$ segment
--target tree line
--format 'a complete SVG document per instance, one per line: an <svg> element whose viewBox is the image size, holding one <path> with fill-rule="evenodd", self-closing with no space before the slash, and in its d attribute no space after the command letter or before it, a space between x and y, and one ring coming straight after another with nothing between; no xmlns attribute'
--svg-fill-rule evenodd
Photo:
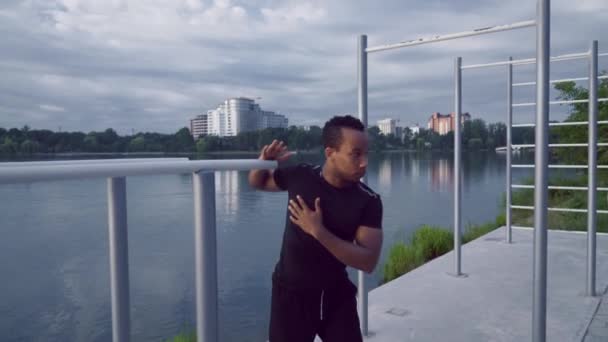
<svg viewBox="0 0 608 342"><path fill-rule="evenodd" d="M109 128L101 132L56 132L44 129L38 130L26 126L22 128L0 129L0 154L6 155L44 153L90 153L159 152L170 153L179 152L196 153L230 151L257 151L274 139L285 140L290 148L296 150L313 150L322 148L322 128L314 125L307 130L294 126L287 128L270 128L258 131L246 132L230 137L204 136L195 140L190 133L189 129L184 127L173 134L152 133L148 132L122 136L118 135L114 129ZM447 150L453 148L453 132L441 135L429 130L421 129L419 134L413 134L408 128L404 128L404 133L400 136L382 134L377 126L368 128L371 150L379 151L391 149L420 149ZM493 149L498 146L504 146L506 139L506 126L501 123L487 125L482 119L466 121L463 127L463 146L467 149ZM531 130L514 132L514 140L518 139L525 143L533 141L533 131Z"/></svg>
<svg viewBox="0 0 608 342"><path fill-rule="evenodd" d="M0 154L5 155L43 153L87 153L162 152L166 153L179 152L196 153L230 151L257 151L274 139L285 140L290 148L296 150L308 150L321 149L322 128L318 126L312 126L308 129L294 126L287 128L270 128L258 131L244 132L232 137L203 136L195 140L186 126L173 134L151 133L139 133L131 135L119 136L114 129L109 128L101 132L54 132L50 130L38 130L25 126L21 128L0 129ZM443 135L423 128L416 135L407 127L400 136L381 134L379 128L375 126L368 129L371 150L378 151L394 149L441 150L453 150L454 139L453 132ZM482 119L467 120L463 125L462 136L462 147L469 150L492 149L506 145L506 125L502 123L494 123L488 124ZM573 143L587 143L587 126L559 126L550 128L550 142ZM571 100L587 99L588 90L572 81L555 84L555 88L559 93L558 99ZM534 127L524 127L512 129L512 142L516 144L534 144ZM586 163L586 153L575 153L570 149L558 149L552 154L565 162L578 163ZM587 102L570 105L571 112L566 121L587 121ZM608 103L602 101L599 105L599 120L608 121ZM599 83L599 98L608 97L608 80L604 79ZM602 146L599 150L599 161L608 161L608 149ZM608 125L600 125L598 135L602 139L608 136Z"/></svg>

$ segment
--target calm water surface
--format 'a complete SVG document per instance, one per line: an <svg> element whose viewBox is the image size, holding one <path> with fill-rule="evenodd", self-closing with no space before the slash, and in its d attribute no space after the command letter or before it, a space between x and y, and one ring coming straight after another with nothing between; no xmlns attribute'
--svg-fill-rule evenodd
<svg viewBox="0 0 608 342"><path fill-rule="evenodd" d="M111 319L107 222L106 184L104 179L0 185L0 341L111 341ZM192 184L189 175L131 177L127 178L132 332L133 341L161 341L194 326L194 262ZM270 297L270 276L279 253L286 208L286 193L258 193L248 186L246 172L227 171L216 173L216 199L218 230L219 313L221 341L265 341ZM385 239L381 263L385 260L389 247L394 241L406 239L421 223L451 226L453 218L453 168L450 154L428 153L391 153L371 156L367 183L383 197ZM463 162L463 223L479 223L494 219L499 212L499 204L505 185L505 155L491 153L465 154ZM375 287L381 275L380 265L369 280ZM300 156L300 161L321 163L315 156ZM531 175L515 169L514 178Z"/></svg>

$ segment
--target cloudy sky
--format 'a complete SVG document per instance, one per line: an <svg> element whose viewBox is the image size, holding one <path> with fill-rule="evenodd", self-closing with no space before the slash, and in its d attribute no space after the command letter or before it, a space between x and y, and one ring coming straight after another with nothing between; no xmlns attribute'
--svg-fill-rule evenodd
<svg viewBox="0 0 608 342"><path fill-rule="evenodd" d="M331 115L356 112L356 43L358 34L367 34L369 47L410 39L532 19L535 14L536 0L414 0L363 1L343 0L319 1L293 0L0 0L0 127L22 127L90 131L113 127L121 134L140 131L174 132L188 124L191 117L215 107L226 98L236 96L258 97L263 108L286 114L292 124L321 124ZM534 57L535 33L533 28L373 54L369 56L369 124L389 116L400 120L402 125L424 124L431 112L451 112L453 101L453 58L462 55L465 64L504 60L510 55L519 58ZM552 5L552 55L586 51L594 38L600 40L600 52L608 51L608 40L602 41L608 31L608 0L553 0ZM464 110L489 122L504 121L506 69L498 68L466 71L464 75ZM581 77L587 74L586 61L554 63L551 77ZM515 82L534 80L534 66L522 66L515 71ZM516 101L533 101L534 88L517 88ZM532 112L530 108L516 112L516 121L530 121ZM608 69L608 61L600 60L600 69ZM567 109L555 108L555 118Z"/></svg>

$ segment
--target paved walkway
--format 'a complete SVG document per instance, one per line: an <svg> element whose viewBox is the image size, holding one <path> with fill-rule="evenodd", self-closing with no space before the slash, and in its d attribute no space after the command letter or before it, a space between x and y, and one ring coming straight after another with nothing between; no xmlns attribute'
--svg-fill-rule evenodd
<svg viewBox="0 0 608 342"><path fill-rule="evenodd" d="M587 331L587 333L584 339L584 342L604 342L608 341L608 293L605 293L603 297L600 305Z"/></svg>
<svg viewBox="0 0 608 342"><path fill-rule="evenodd" d="M532 326L532 255L533 234L531 230L513 229L513 245L504 243L504 227L463 246L463 271L469 277L459 278L447 274L453 270L453 253L449 253L369 293L369 326L372 334L366 341L372 342L423 341L530 341ZM548 258L547 341L608 341L608 296L589 298L584 295L585 284L586 234L550 231L548 238ZM608 235L598 235L597 274L597 292L605 293L608 283Z"/></svg>

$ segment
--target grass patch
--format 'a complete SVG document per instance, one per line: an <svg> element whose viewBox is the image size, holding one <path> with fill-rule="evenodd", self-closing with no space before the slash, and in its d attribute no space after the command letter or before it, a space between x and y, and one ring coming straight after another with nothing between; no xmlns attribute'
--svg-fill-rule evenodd
<svg viewBox="0 0 608 342"><path fill-rule="evenodd" d="M415 231L412 237L412 245L414 248L418 260L426 261L431 260L448 252L452 249L453 239L453 233L441 227L428 226L424 225Z"/></svg>
<svg viewBox="0 0 608 342"><path fill-rule="evenodd" d="M194 332L184 332L170 339L166 340L166 342L196 342L196 333Z"/></svg>
<svg viewBox="0 0 608 342"><path fill-rule="evenodd" d="M389 253L388 259L384 266L384 270L382 283L386 283L403 275L431 260L440 256L452 250L454 238L452 231L444 227L423 225L414 232L410 243L398 242L393 245ZM463 244L471 241L501 226L505 225L505 215L503 214L498 216L494 222L490 222L480 225L470 225L466 228L462 238Z"/></svg>
<svg viewBox="0 0 608 342"><path fill-rule="evenodd" d="M383 281L384 283L396 278L412 270L421 265L424 261L417 256L416 249L412 246L398 241L391 249L388 261L384 266L384 270Z"/></svg>
<svg viewBox="0 0 608 342"><path fill-rule="evenodd" d="M464 244L476 239L479 237L484 235L502 226L506 225L506 214L502 214L496 217L495 222L488 222L484 224L478 225L469 225L465 230L462 237L462 243Z"/></svg>

